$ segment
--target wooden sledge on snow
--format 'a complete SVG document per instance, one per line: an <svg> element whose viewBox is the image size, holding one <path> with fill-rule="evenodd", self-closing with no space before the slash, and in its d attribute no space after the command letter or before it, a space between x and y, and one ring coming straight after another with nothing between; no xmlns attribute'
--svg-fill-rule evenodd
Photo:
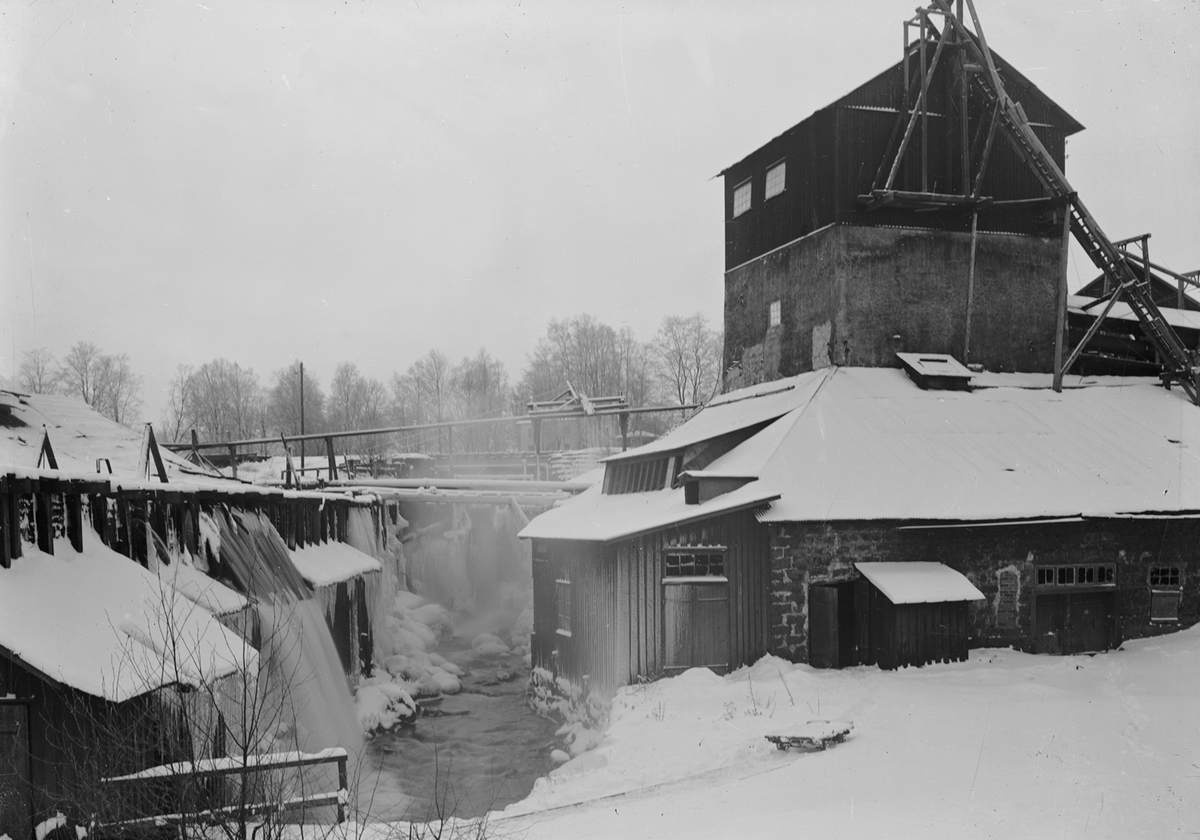
<svg viewBox="0 0 1200 840"><path fill-rule="evenodd" d="M843 742L853 727L853 722L818 720L812 720L793 734L783 735L768 735L764 737L780 750L785 751L793 747L805 751L817 751L827 749L830 745Z"/></svg>

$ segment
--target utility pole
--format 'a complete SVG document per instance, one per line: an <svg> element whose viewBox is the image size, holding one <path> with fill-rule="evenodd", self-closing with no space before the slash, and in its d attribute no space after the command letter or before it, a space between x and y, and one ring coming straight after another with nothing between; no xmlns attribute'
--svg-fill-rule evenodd
<svg viewBox="0 0 1200 840"><path fill-rule="evenodd" d="M303 362L299 362L299 366L300 386L299 390L300 400L300 433L302 437L305 433L304 402L304 367ZM305 467L305 446L306 442L302 438L301 443L301 476L303 476Z"/></svg>

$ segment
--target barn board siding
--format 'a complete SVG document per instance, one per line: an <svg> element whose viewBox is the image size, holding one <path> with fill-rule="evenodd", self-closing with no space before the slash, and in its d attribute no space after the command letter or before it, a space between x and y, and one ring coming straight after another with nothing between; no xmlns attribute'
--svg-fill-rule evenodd
<svg viewBox="0 0 1200 840"><path fill-rule="evenodd" d="M718 545L727 546L729 668L735 668L753 661L765 652L768 635L768 593L769 542L767 529L747 511L637 537L612 545L574 541L535 541L535 553L544 552L547 560L534 562L534 629L538 641L534 661L572 679L588 678L589 685L611 691L640 677L663 674L664 634L663 580L666 548L682 545ZM574 612L571 638L555 634L557 620L554 579L565 570L570 575Z"/></svg>

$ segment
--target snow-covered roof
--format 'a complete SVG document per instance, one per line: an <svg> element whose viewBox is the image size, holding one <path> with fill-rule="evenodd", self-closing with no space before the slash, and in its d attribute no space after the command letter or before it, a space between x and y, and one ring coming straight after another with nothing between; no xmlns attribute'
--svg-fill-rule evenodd
<svg viewBox="0 0 1200 840"><path fill-rule="evenodd" d="M920 390L899 370L879 368L838 368L812 400L789 417L791 424L773 451L763 453L752 440L708 466L710 470L740 471L743 459L753 454L760 480L782 496L760 519L766 521L877 519L988 520L1200 509L1200 411L1178 390L1168 392L1151 379L1105 388L1101 376L1097 385L1062 391L993 387L969 392Z"/></svg>
<svg viewBox="0 0 1200 840"><path fill-rule="evenodd" d="M778 495L756 482L700 504L686 504L682 488L639 493L605 495L598 484L574 498L534 518L518 535L523 538L566 539L609 542L733 511L764 506Z"/></svg>
<svg viewBox="0 0 1200 840"><path fill-rule="evenodd" d="M698 505L685 505L682 489L604 496L597 487L534 519L520 536L554 539L609 540L775 499L758 517L768 522L876 519L903 520L1015 520L1073 516L1107 516L1132 513L1200 511L1200 411L1178 390L1166 391L1152 378L1106 377L1071 378L1062 394L1051 391L1049 375L989 373L975 378L986 386L969 391L923 391L898 368L826 368L772 384L776 390L764 394L764 386L725 394L720 404L753 416L717 423L704 419L707 409L660 441L669 449L777 417L758 433L704 467L703 477L758 477L742 487ZM784 414L755 409L760 400L786 399L794 401Z"/></svg>
<svg viewBox="0 0 1200 840"><path fill-rule="evenodd" d="M855 567L894 604L933 603L984 599L984 595L962 574L938 562L913 561L909 562L855 562Z"/></svg>
<svg viewBox="0 0 1200 840"><path fill-rule="evenodd" d="M640 458L654 454L673 451L778 418L808 401L824 379L827 371L816 371L791 378L760 384L716 397L685 422L667 434L650 443L607 458L605 463Z"/></svg>
<svg viewBox="0 0 1200 840"><path fill-rule="evenodd" d="M114 475L129 478L137 476L142 451L143 431L131 429L109 420L80 399L55 395L28 394L0 389L0 411L22 425L0 425L0 464L10 464L19 467L36 467L41 453L43 426L48 434L60 471L95 476L97 459L109 459ZM190 462L175 453L159 447L169 479L203 483L225 482L221 477Z"/></svg>
<svg viewBox="0 0 1200 840"><path fill-rule="evenodd" d="M1174 307L1159 307L1163 317L1172 327L1180 327L1200 330L1200 311L1172 308ZM1069 295L1068 300L1068 310L1074 314L1084 314L1096 317L1103 311L1105 303L1096 303L1097 299L1079 295ZM1119 300L1105 317L1137 323L1139 319L1128 304ZM1091 305L1089 309L1082 309L1086 305Z"/></svg>
<svg viewBox="0 0 1200 840"><path fill-rule="evenodd" d="M209 612L136 563L106 547L95 534L85 529L83 552L76 552L66 540L55 540L53 556L28 545L8 569L0 568L0 645L24 663L57 682L111 701L122 701L172 683L197 686L243 669L254 670L257 653L236 634L221 625Z"/></svg>
<svg viewBox="0 0 1200 840"><path fill-rule="evenodd" d="M314 586L328 586L345 581L362 574L381 571L382 567L378 560L346 543L331 541L324 543L310 544L291 552L293 562L303 578Z"/></svg>
<svg viewBox="0 0 1200 840"><path fill-rule="evenodd" d="M170 565L160 564L157 574L187 599L200 605L215 615L224 615L240 611L248 606L248 600L241 594L216 580L177 557Z"/></svg>

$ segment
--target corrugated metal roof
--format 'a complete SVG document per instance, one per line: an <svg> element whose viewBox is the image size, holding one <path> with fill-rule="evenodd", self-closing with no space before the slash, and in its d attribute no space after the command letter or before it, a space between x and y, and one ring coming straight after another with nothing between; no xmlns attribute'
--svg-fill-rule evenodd
<svg viewBox="0 0 1200 840"><path fill-rule="evenodd" d="M761 384L717 397L680 426L651 443L605 459L605 463L638 459L650 455L670 452L781 417L808 401L827 375L827 370L820 370L781 380Z"/></svg>
<svg viewBox="0 0 1200 840"><path fill-rule="evenodd" d="M974 600L983 600L985 596L962 574L938 562L912 561L908 562L860 562L853 565L894 604L933 603Z"/></svg>
<svg viewBox="0 0 1200 840"><path fill-rule="evenodd" d="M766 505L778 496L755 481L743 487L700 504L685 504L683 488L637 493L603 495L598 486L534 518L518 535L522 538L556 539L610 542L721 514Z"/></svg>
<svg viewBox="0 0 1200 840"><path fill-rule="evenodd" d="M795 407L704 469L707 476L758 476L758 480L700 505L685 505L682 489L604 496L597 487L533 520L520 536L607 541L774 500L758 519L767 522L848 520L986 521L1200 511L1200 411L1175 390L1168 392L1150 378L1087 377L1059 394L1049 389L1049 378L1023 374L986 374L987 387L968 392L920 390L901 370L885 368L832 368L758 387L725 395L720 404L728 414L700 425L701 414L672 433L678 444L771 417L757 400L792 400Z"/></svg>
<svg viewBox="0 0 1200 840"><path fill-rule="evenodd" d="M921 391L898 370L841 367L797 417L759 473L760 481L782 495L760 519L767 521L883 519L1002 519L1200 509L1200 410L1148 379L1138 385L1078 388L1062 392L996 387L971 392ZM737 470L742 446L708 467L713 470Z"/></svg>

